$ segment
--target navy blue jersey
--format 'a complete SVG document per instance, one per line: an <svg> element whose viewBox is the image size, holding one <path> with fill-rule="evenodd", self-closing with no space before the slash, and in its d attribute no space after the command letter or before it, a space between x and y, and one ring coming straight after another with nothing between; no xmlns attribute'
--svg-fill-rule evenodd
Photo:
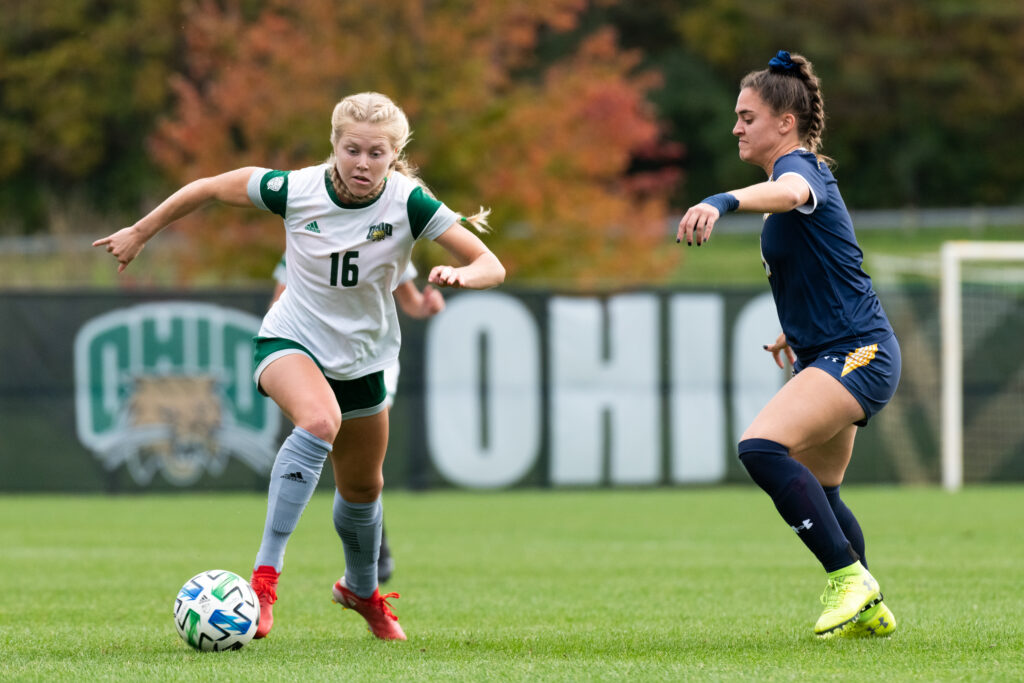
<svg viewBox="0 0 1024 683"><path fill-rule="evenodd" d="M856 240L851 219L831 171L810 152L798 150L777 159L773 169L773 180L795 172L806 180L811 192L808 203L791 211L767 216L761 234L761 253L773 294L782 328L788 342L798 357L808 357L824 350L847 346L856 348L883 341L894 333L866 273L862 269L863 254Z"/></svg>

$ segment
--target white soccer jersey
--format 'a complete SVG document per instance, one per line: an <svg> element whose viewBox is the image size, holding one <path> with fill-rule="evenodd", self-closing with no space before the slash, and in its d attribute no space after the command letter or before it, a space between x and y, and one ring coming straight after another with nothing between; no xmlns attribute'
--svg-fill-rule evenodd
<svg viewBox="0 0 1024 683"><path fill-rule="evenodd" d="M287 278L286 259L283 254L281 258L277 263L272 273L274 280L281 285L287 285ZM418 271L411 261L407 265L405 270L396 285L396 288L407 282L414 280L418 275Z"/></svg>
<svg viewBox="0 0 1024 683"><path fill-rule="evenodd" d="M381 370L397 360L401 340L393 293L409 263L413 243L419 238L436 239L460 218L457 214L424 192L415 182L400 173L392 172L381 195L369 204L346 205L338 198L331 183L328 163L295 171L256 170L249 179L248 196L255 206L283 216L286 233L287 288L265 316L258 336L289 339L302 345L314 355L328 377L347 381Z"/></svg>
<svg viewBox="0 0 1024 683"><path fill-rule="evenodd" d="M407 265L405 270L396 284L396 288L405 283L414 280L419 273L411 261Z"/></svg>

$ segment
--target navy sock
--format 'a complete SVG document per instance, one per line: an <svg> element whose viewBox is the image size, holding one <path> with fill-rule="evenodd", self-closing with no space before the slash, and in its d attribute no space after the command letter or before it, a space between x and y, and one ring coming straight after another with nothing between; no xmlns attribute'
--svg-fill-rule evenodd
<svg viewBox="0 0 1024 683"><path fill-rule="evenodd" d="M789 456L789 449L776 442L765 439L747 439L739 442L739 457L751 477L772 499L779 513L817 558L828 573L847 566L859 559L850 542L844 534L819 482L805 466Z"/></svg>
<svg viewBox="0 0 1024 683"><path fill-rule="evenodd" d="M859 555L861 563L867 568L868 566L865 553L865 539L859 523L853 513L841 499L839 493L839 486L832 487L822 487L829 503L844 534L850 542L855 552Z"/></svg>

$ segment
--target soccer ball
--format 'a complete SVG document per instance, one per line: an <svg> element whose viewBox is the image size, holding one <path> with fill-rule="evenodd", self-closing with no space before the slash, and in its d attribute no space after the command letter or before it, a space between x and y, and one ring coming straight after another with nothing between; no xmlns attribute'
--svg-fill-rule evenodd
<svg viewBox="0 0 1024 683"><path fill-rule="evenodd" d="M259 622L260 608L257 596L248 582L237 574L224 570L209 570L196 575L187 581L178 593L174 605L174 622L179 635L189 646L202 651L238 650L253 638Z"/></svg>

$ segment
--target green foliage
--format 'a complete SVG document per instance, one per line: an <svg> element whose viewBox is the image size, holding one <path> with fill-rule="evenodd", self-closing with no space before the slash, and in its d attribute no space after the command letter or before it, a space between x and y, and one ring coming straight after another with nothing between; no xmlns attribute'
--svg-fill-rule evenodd
<svg viewBox="0 0 1024 683"><path fill-rule="evenodd" d="M811 633L825 579L821 569L755 486L634 491L561 491L386 493L384 506L397 571L385 590L402 593L393 604L410 641L384 644L368 634L360 617L331 603L329 588L342 571L343 555L330 521L331 496L315 495L288 548L271 635L234 653L196 653L181 642L172 624L173 597L185 580L203 569L224 568L247 577L264 522L265 495L195 494L129 497L7 496L0 499L3 601L0 605L0 679L9 680L623 680L1020 680L1024 675L1020 652L1024 628L1015 616L1024 606L1017 579L1024 552L1015 539L1024 520L1020 487L969 488L953 496L937 489L844 487L844 499L857 513L868 539L868 560L900 625L892 639L817 641Z"/></svg>
<svg viewBox="0 0 1024 683"><path fill-rule="evenodd" d="M1024 4L995 1L948 0L939 3L928 0L806 3L795 0L771 0L755 3L721 0L678 9L675 17L680 36L687 48L736 84L745 71L763 68L777 49L787 49L810 57L822 79L828 122L823 151L839 161L838 172L848 204L858 209L914 205L953 206L981 203L1014 204L1024 200L1024 136L1005 133L1018 127L1024 100Z"/></svg>
<svg viewBox="0 0 1024 683"><path fill-rule="evenodd" d="M52 224L81 222L83 206L95 213L134 207L160 177L147 158L144 141L156 118L169 103L168 77L175 65L178 14L175 3L164 0L142 0L130 3L111 3L94 0L41 0L29 3L8 3L4 10L4 29L0 33L0 204L4 207L2 232L37 232Z"/></svg>
<svg viewBox="0 0 1024 683"><path fill-rule="evenodd" d="M612 276L623 280L656 278L672 265L671 251L651 259L651 246L662 238L669 182L628 183L624 177L635 153L657 146L659 129L644 93L655 83L650 74L637 74L638 55L622 52L608 27L577 35L570 49L550 63L537 63L533 52L547 35L561 36L573 30L586 3L581 0L505 0L490 3L450 2L426 9L418 4L311 1L298 5L284 1L268 3L255 19L246 19L237 9L203 1L185 9L186 70L173 81L178 104L153 137L154 159L173 176L183 181L245 165L294 168L320 162L329 155L330 112L337 100L355 91L374 90L388 94L407 112L415 132L408 155L424 169L424 178L447 204L466 213L490 205L496 232L487 239L512 273L527 277L547 273L583 281ZM274 263L265 255L281 248L279 221L227 211L198 214L183 223L195 244L196 270L237 271ZM255 245L256 260L240 262L237 244Z"/></svg>
<svg viewBox="0 0 1024 683"><path fill-rule="evenodd" d="M120 4L96 0L38 0L5 5L0 48L0 234L100 235L133 220L187 180L247 163L286 168L318 162L327 156L327 115L340 96L368 88L389 93L407 110L416 132L409 152L440 197L460 211L491 205L498 230L488 239L518 280L628 283L662 281L679 263L657 252L666 213L684 208L708 194L761 180L759 170L738 161L732 130L736 85L744 72L763 67L776 49L786 48L809 56L822 76L828 117L824 151L835 159L845 198L852 208L1024 204L1024 136L1017 134L1024 96L1024 5L1003 0L934 0L827 2L712 0L704 3L549 0L438 3L256 0L142 0ZM195 234L178 267L184 282L265 277L282 245L278 220L268 216L213 210L185 228ZM440 257L429 248L417 256L425 266Z"/></svg>

